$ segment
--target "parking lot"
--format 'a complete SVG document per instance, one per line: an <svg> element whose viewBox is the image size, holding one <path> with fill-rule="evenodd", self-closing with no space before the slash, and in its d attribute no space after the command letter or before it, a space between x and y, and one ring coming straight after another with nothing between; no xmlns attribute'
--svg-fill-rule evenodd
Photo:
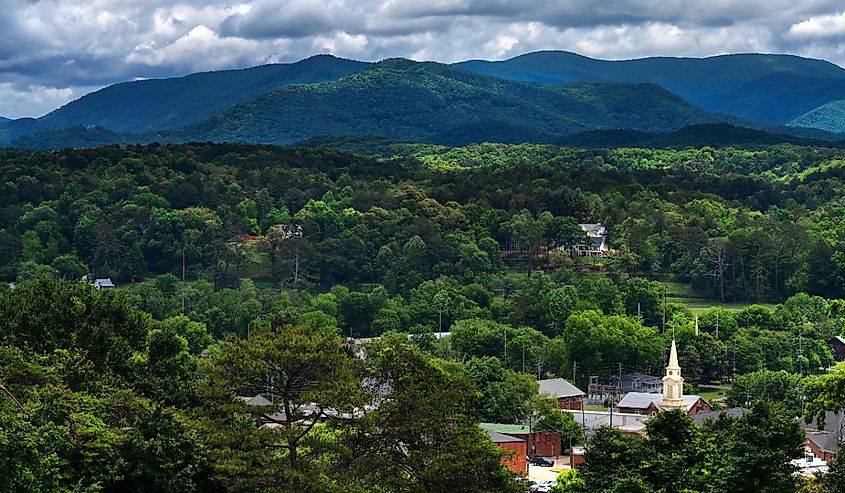
<svg viewBox="0 0 845 493"><path fill-rule="evenodd" d="M558 473L552 469L558 469L558 466L552 468L532 465L529 465L528 479L538 482L553 480L557 480Z"/></svg>

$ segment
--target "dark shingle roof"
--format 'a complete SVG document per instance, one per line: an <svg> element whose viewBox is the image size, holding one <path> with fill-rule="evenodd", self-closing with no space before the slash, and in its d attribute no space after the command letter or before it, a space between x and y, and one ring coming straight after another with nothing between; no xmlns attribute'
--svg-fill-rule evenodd
<svg viewBox="0 0 845 493"><path fill-rule="evenodd" d="M835 433L839 432L840 428L845 429L845 413L835 413L831 411L825 411L825 420L824 428L821 430L815 422L806 422L803 420L800 421L802 426L807 430L824 431Z"/></svg>
<svg viewBox="0 0 845 493"><path fill-rule="evenodd" d="M547 394L553 397L559 398L564 397L580 397L585 395L585 393L564 379L560 378L555 379L547 379L539 381L539 392L542 394Z"/></svg>
<svg viewBox="0 0 845 493"><path fill-rule="evenodd" d="M835 433L812 431L807 431L806 434L807 438L816 444L821 449L828 452L835 453L839 450L840 446L839 440L837 438Z"/></svg>
<svg viewBox="0 0 845 493"><path fill-rule="evenodd" d="M718 410L706 412L700 412L693 416L694 423L701 425L708 419L718 419L718 417L724 414L736 418L742 417L749 411L744 408L730 408L725 410Z"/></svg>
<svg viewBox="0 0 845 493"><path fill-rule="evenodd" d="M495 431L489 430L485 430L490 437L493 443L509 443L524 442L524 440L511 436L500 433Z"/></svg>

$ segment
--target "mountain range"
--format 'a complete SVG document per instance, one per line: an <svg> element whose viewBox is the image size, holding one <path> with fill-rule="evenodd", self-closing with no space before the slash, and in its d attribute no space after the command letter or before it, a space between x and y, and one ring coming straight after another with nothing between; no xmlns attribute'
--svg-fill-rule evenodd
<svg viewBox="0 0 845 493"><path fill-rule="evenodd" d="M651 58L623 61L597 60L567 52L549 51L532 53L503 61L471 60L450 65L393 58L372 64L322 54L292 64L272 64L245 69L198 73L178 78L124 82L90 93L42 117L0 122L0 144L22 147L71 147L134 142L233 141L289 144L319 136L363 136L459 145L482 141L556 143L588 138L610 142L636 131L640 141L662 141L654 135L673 133L670 141L687 134L678 130L691 126L700 126L689 134L700 134L702 128L747 128L771 134L773 140L789 140L785 135L836 141L845 130L845 70L828 62L785 55L741 54L702 58ZM760 140L759 134L741 133Z"/></svg>

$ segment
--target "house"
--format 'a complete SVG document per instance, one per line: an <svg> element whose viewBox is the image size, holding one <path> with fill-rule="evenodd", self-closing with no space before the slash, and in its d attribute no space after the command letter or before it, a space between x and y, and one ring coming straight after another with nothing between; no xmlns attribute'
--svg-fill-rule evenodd
<svg viewBox="0 0 845 493"><path fill-rule="evenodd" d="M102 278L100 279L95 279L92 284L95 289L99 290L108 289L112 289L116 287L110 278Z"/></svg>
<svg viewBox="0 0 845 493"><path fill-rule="evenodd" d="M502 463L511 470L520 474L527 474L528 468L526 457L527 455L527 444L525 440L490 430L486 430L487 433L494 445L509 453L502 457Z"/></svg>
<svg viewBox="0 0 845 493"><path fill-rule="evenodd" d="M285 239L293 237L303 237L303 230L301 225L295 224L277 224L272 226L268 230L268 235L271 233L276 233Z"/></svg>
<svg viewBox="0 0 845 493"><path fill-rule="evenodd" d="M539 380L539 394L545 394L558 400L558 408L572 410L581 410L582 400L585 393L569 382L561 378L549 379Z"/></svg>
<svg viewBox="0 0 845 493"><path fill-rule="evenodd" d="M226 242L227 246L233 247L243 245L249 243L254 243L259 241L263 238L261 236L253 235L237 235L232 237Z"/></svg>
<svg viewBox="0 0 845 493"><path fill-rule="evenodd" d="M806 437L803 443L804 447L821 460L828 461L832 460L840 448L840 442L837 438L836 434L822 431L806 431Z"/></svg>
<svg viewBox="0 0 845 493"><path fill-rule="evenodd" d="M589 224L579 224L587 239L579 244L575 245L573 253L578 256L604 256L608 254L610 250L606 242L606 228L600 223L591 223Z"/></svg>
<svg viewBox="0 0 845 493"><path fill-rule="evenodd" d="M244 402L245 405L252 407L266 407L271 406L274 404L262 395L259 394L254 396L238 396L238 399Z"/></svg>
<svg viewBox="0 0 845 493"><path fill-rule="evenodd" d="M661 378L641 373L628 373L617 376L612 377L610 381L610 385L619 387L623 393L633 392L662 393L662 382Z"/></svg>
<svg viewBox="0 0 845 493"><path fill-rule="evenodd" d="M805 448L818 458L827 461L832 459L835 454L839 451L840 445L845 438L845 412L839 413L834 413L826 410L824 427L820 427L817 423L801 421L801 425L805 430L806 437L804 443Z"/></svg>
<svg viewBox="0 0 845 493"><path fill-rule="evenodd" d="M522 424L509 424L481 423L480 427L486 431L492 431L507 435L524 440L526 443L527 454L530 458L536 455L548 457L561 456L561 438L559 433L534 430L529 426Z"/></svg>
<svg viewBox="0 0 845 493"><path fill-rule="evenodd" d="M828 343L835 357L836 361L845 361L845 337L837 336L830 339Z"/></svg>

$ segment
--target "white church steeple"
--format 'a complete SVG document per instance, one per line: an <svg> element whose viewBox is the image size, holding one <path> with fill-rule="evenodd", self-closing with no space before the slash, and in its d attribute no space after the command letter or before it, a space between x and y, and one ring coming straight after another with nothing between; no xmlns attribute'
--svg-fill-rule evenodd
<svg viewBox="0 0 845 493"><path fill-rule="evenodd" d="M679 409L685 409L683 394L683 384L684 380L681 376L681 369L679 365L675 340L673 336L670 353L669 362L666 368L666 375L662 378L663 386L663 398L660 407L661 410Z"/></svg>

